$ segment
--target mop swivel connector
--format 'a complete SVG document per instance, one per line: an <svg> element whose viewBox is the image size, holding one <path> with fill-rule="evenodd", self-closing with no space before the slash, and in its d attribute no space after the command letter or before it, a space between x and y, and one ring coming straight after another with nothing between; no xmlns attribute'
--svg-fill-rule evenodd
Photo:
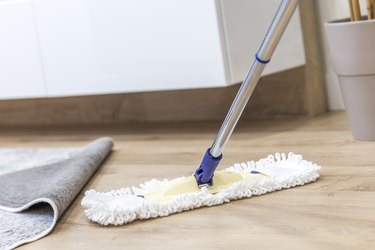
<svg viewBox="0 0 375 250"><path fill-rule="evenodd" d="M214 157L210 152L210 148L208 148L205 154L199 167L196 171L194 175L195 178L199 187L206 186L211 186L213 183L213 176L216 169L219 163L222 158L222 154L218 157Z"/></svg>

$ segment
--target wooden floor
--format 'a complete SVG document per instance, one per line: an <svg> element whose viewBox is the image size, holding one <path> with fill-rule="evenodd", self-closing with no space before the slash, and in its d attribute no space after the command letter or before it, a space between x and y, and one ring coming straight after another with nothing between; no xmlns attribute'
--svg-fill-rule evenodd
<svg viewBox="0 0 375 250"><path fill-rule="evenodd" d="M242 200L215 207L199 209L168 217L138 222L119 227L101 227L87 220L80 205L82 192L63 216L51 234L41 240L21 247L21 249L232 249L375 249L375 142L359 142L352 139L348 126L345 113L332 113L317 118L309 119L305 118L254 122L241 122L227 146L221 168L237 162L260 158L274 152L294 152L303 154L305 158L322 165L321 178L315 183L300 187ZM0 133L0 147L48 146L79 146L99 136L112 136L115 142L114 151L84 189L94 188L101 191L106 191L140 183L153 178L172 178L184 175L190 175L196 168L205 150L210 144L219 126L218 123L131 125L127 126L94 128L86 127L35 129L2 129Z"/></svg>

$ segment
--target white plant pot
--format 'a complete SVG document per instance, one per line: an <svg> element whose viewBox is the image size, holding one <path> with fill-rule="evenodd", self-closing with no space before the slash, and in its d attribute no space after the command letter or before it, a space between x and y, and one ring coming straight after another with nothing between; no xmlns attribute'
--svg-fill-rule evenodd
<svg viewBox="0 0 375 250"><path fill-rule="evenodd" d="M326 31L331 54L340 85L351 128L354 138L360 140L375 140L375 20L366 20L354 22L349 22L349 19L330 22L325 24Z"/></svg>

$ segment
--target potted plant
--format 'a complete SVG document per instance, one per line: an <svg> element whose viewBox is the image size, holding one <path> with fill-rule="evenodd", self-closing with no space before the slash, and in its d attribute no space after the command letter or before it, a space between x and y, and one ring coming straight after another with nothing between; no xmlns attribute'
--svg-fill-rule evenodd
<svg viewBox="0 0 375 250"><path fill-rule="evenodd" d="M351 16L350 18L332 21L325 24L328 42L336 73L337 73L352 132L355 139L364 140L375 140L375 18L375 0L366 0L367 12L367 16L361 16L359 0L348 0Z"/></svg>

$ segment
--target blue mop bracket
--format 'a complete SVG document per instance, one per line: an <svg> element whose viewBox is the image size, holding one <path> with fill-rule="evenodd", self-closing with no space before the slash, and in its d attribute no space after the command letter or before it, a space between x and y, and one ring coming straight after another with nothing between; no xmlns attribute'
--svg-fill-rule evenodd
<svg viewBox="0 0 375 250"><path fill-rule="evenodd" d="M205 154L199 167L196 171L194 175L195 178L197 182L198 186L205 185L212 185L214 172L216 169L219 163L222 158L222 154L218 157L216 157L212 156L210 152L211 148L208 148Z"/></svg>

